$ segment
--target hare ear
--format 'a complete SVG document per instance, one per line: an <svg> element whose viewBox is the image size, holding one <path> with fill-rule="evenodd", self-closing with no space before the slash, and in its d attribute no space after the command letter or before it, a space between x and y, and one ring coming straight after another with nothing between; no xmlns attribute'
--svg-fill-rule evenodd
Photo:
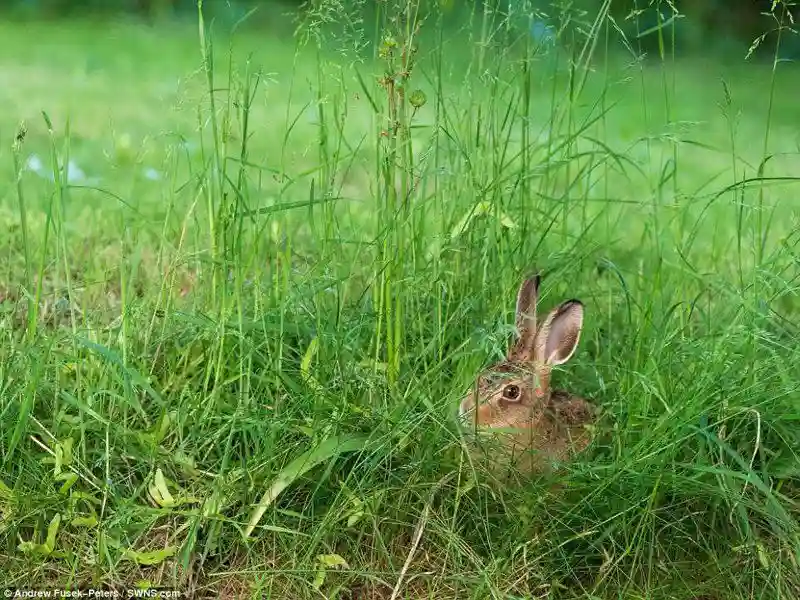
<svg viewBox="0 0 800 600"><path fill-rule="evenodd" d="M516 326L519 337L509 350L508 359L514 361L531 361L533 357L534 343L537 329L536 310L540 282L540 278L538 274L530 278L525 279L521 285L518 292L516 310Z"/></svg>
<svg viewBox="0 0 800 600"><path fill-rule="evenodd" d="M550 366L563 364L573 356L578 344L582 328L584 312L584 305L578 300L568 300L551 311L537 333L534 348L534 357L536 361Z"/></svg>

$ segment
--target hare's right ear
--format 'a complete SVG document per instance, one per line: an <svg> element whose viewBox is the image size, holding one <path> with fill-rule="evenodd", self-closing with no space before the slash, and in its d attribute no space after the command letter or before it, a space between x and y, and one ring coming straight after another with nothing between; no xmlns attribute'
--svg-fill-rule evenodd
<svg viewBox="0 0 800 600"><path fill-rule="evenodd" d="M583 323L584 311L584 305L578 300L568 300L551 311L537 332L534 347L534 359L539 363L550 366L563 364L571 358L577 348Z"/></svg>
<svg viewBox="0 0 800 600"><path fill-rule="evenodd" d="M533 358L537 326L537 316L536 311L540 281L540 275L536 274L535 276L525 279L521 285L518 292L516 310L516 328L520 336L508 351L508 360L524 362L530 362Z"/></svg>

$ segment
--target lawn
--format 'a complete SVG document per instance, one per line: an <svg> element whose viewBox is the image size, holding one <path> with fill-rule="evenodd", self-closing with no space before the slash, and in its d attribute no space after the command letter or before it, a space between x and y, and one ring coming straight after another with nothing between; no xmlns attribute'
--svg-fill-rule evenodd
<svg viewBox="0 0 800 600"><path fill-rule="evenodd" d="M422 24L413 66L401 65L403 21L302 29L320 34L299 46L291 22L280 16L270 25L205 24L205 45L194 21L151 27L123 20L0 23L0 405L0 571L7 586L164 586L225 597L326 598L778 599L799 597L800 347L795 342L800 321L799 74L792 64L733 57L635 56L597 30L597 46L570 70L566 52L542 52L497 22ZM590 398L603 409L593 445L576 460L545 476L497 470L457 427L455 407L482 367L502 356L513 330L516 287L534 268L543 272L542 304L547 309L570 297L583 300L587 317L576 356L554 374L554 383ZM381 81L388 69L406 91ZM377 25L378 52L365 43Z"/></svg>

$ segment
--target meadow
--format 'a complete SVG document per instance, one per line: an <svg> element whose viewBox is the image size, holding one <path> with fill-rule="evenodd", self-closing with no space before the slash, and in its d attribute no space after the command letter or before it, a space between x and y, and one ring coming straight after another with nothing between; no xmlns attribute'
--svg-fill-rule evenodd
<svg viewBox="0 0 800 600"><path fill-rule="evenodd" d="M635 40L626 46L603 17L564 32L558 46L540 46L523 23L485 12L457 25L432 13L425 19L389 2L386 13L360 21L354 13L315 14L299 27L283 15L259 26L190 21L150 26L126 20L0 23L0 449L0 578L6 586L175 587L201 597L737 600L799 598L800 346L800 182L800 75L793 64L760 57L643 53ZM586 304L586 322L576 357L554 374L554 383L590 398L603 409L595 441L581 458L546 476L501 473L476 458L455 419L456 405L482 367L502 356L512 332L515 288L534 268L543 272L543 306L575 296Z"/></svg>

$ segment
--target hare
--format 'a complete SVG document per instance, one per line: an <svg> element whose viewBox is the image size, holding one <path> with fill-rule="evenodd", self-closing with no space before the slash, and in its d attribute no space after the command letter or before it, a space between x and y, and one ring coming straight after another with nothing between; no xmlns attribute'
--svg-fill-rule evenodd
<svg viewBox="0 0 800 600"><path fill-rule="evenodd" d="M508 351L506 360L494 365L480 374L473 389L462 399L459 409L461 423L496 433L511 429L503 443L514 454L525 453L531 455L526 465L533 470L547 469L547 463L565 461L586 448L591 441L591 434L586 425L594 424L598 412L595 406L584 399L560 390L549 390L551 367L568 362L577 348L583 322L584 306L578 299L567 300L552 310L541 323L537 323L536 310L540 280L539 274L523 281L518 293L516 312L516 326L520 336Z"/></svg>

